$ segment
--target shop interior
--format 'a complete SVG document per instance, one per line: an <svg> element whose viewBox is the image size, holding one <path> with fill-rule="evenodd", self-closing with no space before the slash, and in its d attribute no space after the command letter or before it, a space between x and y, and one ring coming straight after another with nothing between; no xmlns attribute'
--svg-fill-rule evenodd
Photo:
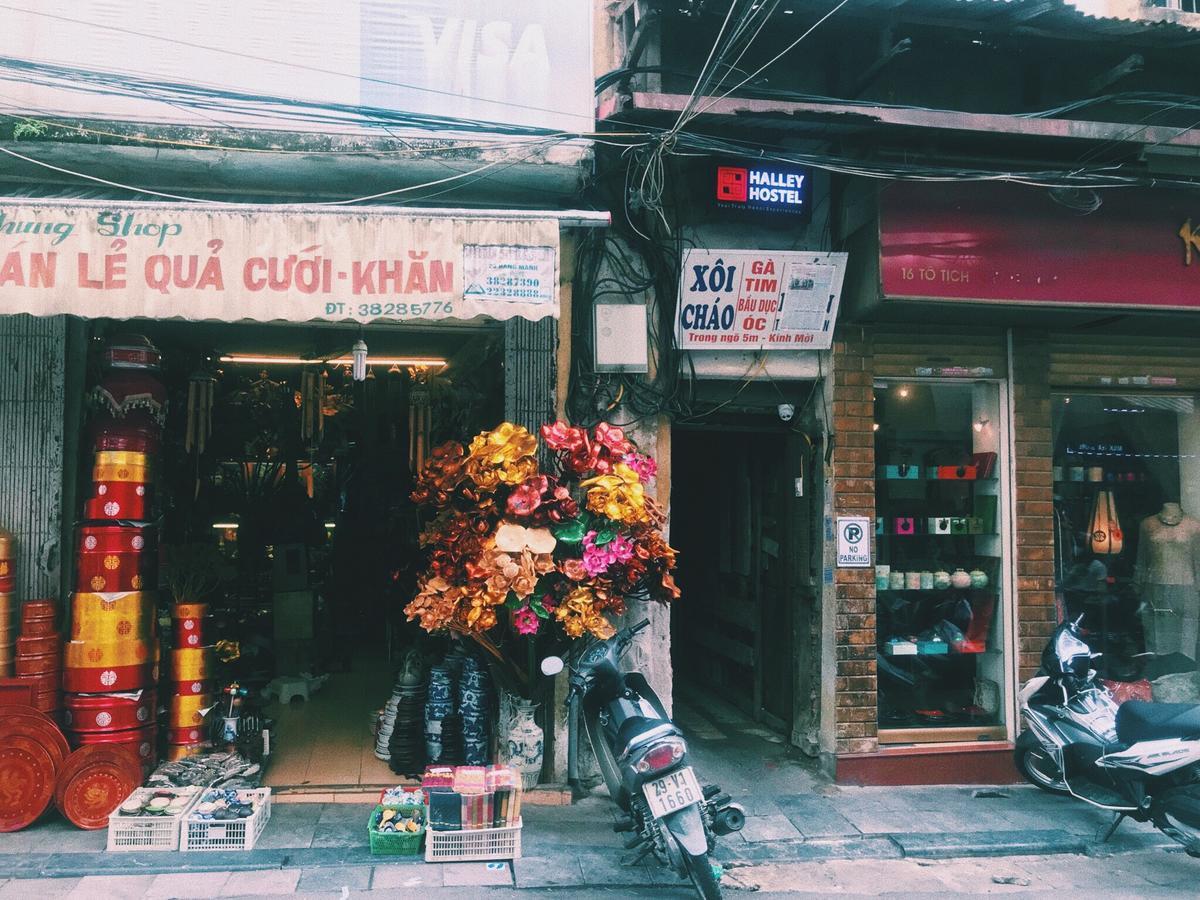
<svg viewBox="0 0 1200 900"><path fill-rule="evenodd" d="M1095 653L1097 670L1117 690L1142 690L1145 699L1185 702L1200 700L1196 672L1200 649L1200 427L1195 397L1189 395L1075 392L1058 394L1052 398L1054 503L1056 534L1056 578L1063 615L1078 618Z"/></svg>
<svg viewBox="0 0 1200 900"><path fill-rule="evenodd" d="M221 682L272 695L259 714L273 723L264 783L274 789L395 785L386 750L376 754L378 717L414 647L422 654L421 667L446 653L445 640L426 635L402 613L417 577L419 522L409 496L414 475L432 448L447 440L467 438L503 418L503 332L465 326L358 329L332 326L93 321L90 325L88 386L102 383L101 355L107 339L118 332L145 335L162 354L161 379L169 406L155 465L155 510L162 558L160 603L205 600L212 617ZM355 379L355 344L366 343L365 378ZM78 460L80 480L87 481L93 463L85 441Z"/></svg>
<svg viewBox="0 0 1200 900"><path fill-rule="evenodd" d="M875 386L876 521L875 526L879 741L883 743L1004 739L1005 679L1004 603L1001 450L1006 446L998 385L991 383L879 382Z"/></svg>
<svg viewBox="0 0 1200 900"><path fill-rule="evenodd" d="M671 473L673 485L703 487L672 491L671 543L679 552L678 580L690 614L672 617L672 660L677 682L719 697L788 740L792 737L797 697L808 696L803 682L810 665L803 648L814 646L807 636L815 601L811 564L813 489L808 474L815 449L805 431L757 415L694 427L676 426L672 433Z"/></svg>

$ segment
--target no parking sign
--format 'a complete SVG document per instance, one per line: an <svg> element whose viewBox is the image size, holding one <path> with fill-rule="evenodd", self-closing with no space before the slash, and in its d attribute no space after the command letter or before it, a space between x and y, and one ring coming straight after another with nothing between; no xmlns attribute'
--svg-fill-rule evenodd
<svg viewBox="0 0 1200 900"><path fill-rule="evenodd" d="M871 564L870 533L870 519L866 517L838 517L836 525L837 545L837 568L869 568Z"/></svg>

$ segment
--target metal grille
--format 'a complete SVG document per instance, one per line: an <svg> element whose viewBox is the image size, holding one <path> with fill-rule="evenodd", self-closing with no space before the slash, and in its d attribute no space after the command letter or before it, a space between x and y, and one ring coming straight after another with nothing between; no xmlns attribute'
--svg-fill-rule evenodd
<svg viewBox="0 0 1200 900"><path fill-rule="evenodd" d="M64 424L66 318L62 317L38 318L26 315L0 316L0 525L15 535L16 591L18 598L57 597L59 590Z"/></svg>
<svg viewBox="0 0 1200 900"><path fill-rule="evenodd" d="M524 426L535 433L541 425L554 419L556 406L556 382L557 320L548 317L534 323L518 317L505 321L505 415L507 420Z"/></svg>

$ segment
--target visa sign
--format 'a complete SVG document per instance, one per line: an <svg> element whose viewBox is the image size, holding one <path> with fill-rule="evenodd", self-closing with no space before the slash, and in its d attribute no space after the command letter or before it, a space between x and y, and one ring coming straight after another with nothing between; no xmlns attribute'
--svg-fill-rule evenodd
<svg viewBox="0 0 1200 900"><path fill-rule="evenodd" d="M719 165L716 170L715 193L717 204L720 208L749 210L807 216L811 203L811 171L805 168L773 165Z"/></svg>

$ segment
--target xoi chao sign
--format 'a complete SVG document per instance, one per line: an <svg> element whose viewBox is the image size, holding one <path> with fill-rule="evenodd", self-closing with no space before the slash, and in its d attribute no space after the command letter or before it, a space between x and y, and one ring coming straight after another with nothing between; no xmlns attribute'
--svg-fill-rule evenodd
<svg viewBox="0 0 1200 900"><path fill-rule="evenodd" d="M812 184L811 169L780 164L750 163L724 163L717 166L715 177L715 199L718 207L724 209L788 215L808 220L811 210Z"/></svg>

